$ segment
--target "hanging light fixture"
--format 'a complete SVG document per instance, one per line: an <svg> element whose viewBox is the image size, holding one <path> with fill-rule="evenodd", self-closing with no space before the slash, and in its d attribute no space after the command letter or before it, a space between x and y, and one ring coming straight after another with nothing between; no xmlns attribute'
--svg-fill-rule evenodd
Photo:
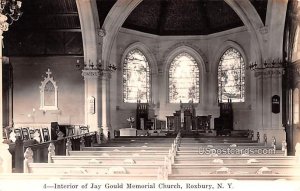
<svg viewBox="0 0 300 191"><path fill-rule="evenodd" d="M117 69L117 67L115 65L109 64L105 69L101 62L101 60L98 60L98 66L99 70L103 72L104 71L111 72L109 73L116 71Z"/></svg>
<svg viewBox="0 0 300 191"><path fill-rule="evenodd" d="M80 60L77 59L76 64L77 65L75 65L77 69L83 69L81 68L88 69L97 69L102 72L111 72L109 73L113 72L117 70L117 67L114 65L110 64L106 67L104 68L102 64L101 65L101 60L98 60L98 64L97 65L92 62L89 60L87 65L86 63L82 64L81 65ZM83 68L82 66L83 64Z"/></svg>
<svg viewBox="0 0 300 191"><path fill-rule="evenodd" d="M22 1L18 0L0 0L0 14L5 16L7 17L7 21L10 25L11 24L15 21L16 21L21 17L22 13L21 11Z"/></svg>
<svg viewBox="0 0 300 191"><path fill-rule="evenodd" d="M256 62L252 63L249 64L249 69L254 71L257 70L273 69L280 68L285 69L287 65L287 62L283 61L279 59L278 60L266 61L261 65L258 65Z"/></svg>

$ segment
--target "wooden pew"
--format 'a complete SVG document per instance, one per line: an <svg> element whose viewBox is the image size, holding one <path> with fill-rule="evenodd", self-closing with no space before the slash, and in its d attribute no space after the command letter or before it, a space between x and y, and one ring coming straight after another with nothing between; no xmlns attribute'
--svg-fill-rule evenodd
<svg viewBox="0 0 300 191"><path fill-rule="evenodd" d="M42 173L51 174L92 174L96 175L101 174L101 175L122 174L137 174L135 175L142 174L157 174L159 169L160 165L156 164L142 165L117 165L87 164L67 164L47 163L28 163L29 173L33 173L44 174Z"/></svg>
<svg viewBox="0 0 300 191"><path fill-rule="evenodd" d="M96 174L98 175L92 174L57 174L53 173L49 174L45 173L14 173L13 175L11 174L0 174L0 180L3 181L15 181L22 180L20 181L29 180L43 180L43 181L47 180L51 181L60 180L145 180L157 180L157 174L145 174L147 173L141 174L114 174L108 175Z"/></svg>
<svg viewBox="0 0 300 191"><path fill-rule="evenodd" d="M49 174L96 174L108 175L115 174L148 174L157 174L159 169L160 165L156 164L140 165L112 165L114 164L106 165L91 165L83 164L79 165L69 164L59 164L53 163L49 164L41 163L29 163L28 167L30 173ZM256 174L258 177L261 174L280 174L295 175L300 176L300 166L284 165L270 165L266 166L260 165L246 165L248 166L238 164L232 165L210 165L182 165L176 164L172 166L172 174L185 175L195 175L204 174L208 175L215 174ZM266 169L260 173L258 172L264 168Z"/></svg>
<svg viewBox="0 0 300 191"><path fill-rule="evenodd" d="M261 165L261 164L265 165L280 164L293 165L297 164L296 157L292 156L286 157L288 156L256 156L234 157L230 156L208 157L196 157L176 156L175 159L175 164L205 164L209 165L216 164L222 164L227 165L242 164L246 165L251 164L257 164Z"/></svg>
<svg viewBox="0 0 300 191"><path fill-rule="evenodd" d="M254 177L259 180L261 177L271 179L277 179L281 177L289 179L293 177L300 177L300 166L294 163L290 163L294 158L283 157L283 153L279 151L274 154L268 155L252 155L248 156L234 155L221 155L213 158L206 155L199 155L198 146L189 148L179 147L179 151L175 152L175 158L174 163L169 160L166 161L165 157L169 155L169 151L170 147L160 147L145 145L149 141L141 138L137 142L130 139L123 139L119 143L124 144L122 141L130 140L131 147L111 146L120 144L112 141L103 147L97 147L91 148L83 147L83 151L69 151L70 156L51 156L53 163L49 164L33 163L28 163L29 172L35 174L48 174L58 176L71 176L75 175L84 177L92 175L108 179L112 178L117 179L120 177L126 178L129 174L137 179L146 179L150 177L156 179L160 176L162 166L171 168L166 169L168 173L166 178L173 179L188 179L208 177L207 179L225 177L240 179L249 179ZM267 147L259 143L251 142L247 145L244 138L238 148L245 148L262 149L273 148ZM213 148L225 149L231 146L228 142ZM170 139L167 143L165 142L159 145L174 143L174 139ZM219 162L213 162L214 159L222 160L223 164ZM194 138L188 139L190 143L195 142ZM255 159L252 163L248 163L248 159ZM229 141L221 138L218 140ZM277 162L271 161L276 158Z"/></svg>
<svg viewBox="0 0 300 191"><path fill-rule="evenodd" d="M135 165L147 165L152 164L159 165L163 165L164 160L164 156L138 156L134 157L130 156L120 156L122 157L116 156L110 156L106 157L98 156L52 156L52 159L53 163L66 164L89 164L116 165L130 164Z"/></svg>
<svg viewBox="0 0 300 191"><path fill-rule="evenodd" d="M264 155L277 156L284 156L285 152L281 150L275 150L271 147L220 147L216 147L208 148L210 147L202 148L198 148L186 150L182 150L181 146L180 148L179 146L179 150L177 153L178 156L182 156L186 155L198 157L217 156L228 156L237 157L245 155L246 156L260 156Z"/></svg>
<svg viewBox="0 0 300 191"><path fill-rule="evenodd" d="M127 146L125 147L132 146L141 146L146 145L151 147L151 146L155 147L159 146L160 147L169 147L172 143L174 140L174 138L154 138L150 139L147 137L143 137L145 138L118 138L114 139L107 143L103 144L95 144L94 147L104 147Z"/></svg>
<svg viewBox="0 0 300 191"><path fill-rule="evenodd" d="M237 147L242 146L265 146L265 144L264 143L252 142L236 143L217 143L213 142L209 143L197 143L199 142L191 143L186 143L182 142L180 145L182 146L180 147L198 147L210 145L215 146L229 146L236 145Z"/></svg>
<svg viewBox="0 0 300 191"><path fill-rule="evenodd" d="M182 144L189 143L236 143L234 144L241 143L257 143L257 140L252 140L249 138L230 137L204 137L202 138L182 138L181 141Z"/></svg>
<svg viewBox="0 0 300 191"><path fill-rule="evenodd" d="M121 165L124 164L139 164L143 165L152 164L158 164L162 165L164 160L164 156L134 156L136 157L130 156L110 156L106 157L100 156L53 156L52 159L53 163L66 163L89 164L106 164L104 165L117 164ZM179 164L208 165L208 166L217 164L230 165L240 164L241 165L253 165L257 164L262 165L296 165L296 159L293 157L287 158L281 157L283 158L273 157L274 158L268 157L258 157L246 158L242 157L238 158L200 158L184 159L175 157L175 164Z"/></svg>
<svg viewBox="0 0 300 191"><path fill-rule="evenodd" d="M100 147L114 145L122 146L123 144L124 146L127 145L125 146L130 145L147 145L162 146L169 146L169 145L173 143L171 142L150 142L146 141L136 142L129 142L131 141L125 142L116 142L112 141L105 144L97 145L94 146L98 147L98 146Z"/></svg>
<svg viewBox="0 0 300 191"><path fill-rule="evenodd" d="M259 145L255 146L255 145L250 146L246 146L242 145L238 146L232 145L234 146L220 145L205 145L190 147L188 147L180 145L180 151L192 151L196 150L196 151L200 149L228 149L226 148L235 149L263 149L272 150L275 148L270 146Z"/></svg>
<svg viewBox="0 0 300 191"><path fill-rule="evenodd" d="M150 147L146 146L130 147L83 147L82 150L85 151L112 151L110 152L119 151L130 151L128 152L144 150L149 151L158 151L156 152L164 151L168 151L170 149L171 143L170 146L166 147Z"/></svg>
<svg viewBox="0 0 300 191"><path fill-rule="evenodd" d="M130 143L132 142L126 143L118 143L110 142L108 143L99 145L95 145L92 147L123 147L121 146L126 147L124 146L129 147L137 147L141 146L156 147L171 147L169 146L173 143L172 142L168 143L150 143L144 142L138 143L134 142Z"/></svg>
<svg viewBox="0 0 300 191"><path fill-rule="evenodd" d="M257 143L257 140L253 140L247 137L200 137L198 138L182 138L181 142L184 144L192 143L190 144L199 143L247 143L245 144L253 143ZM161 138L151 137L120 137L115 139L111 142L116 143L127 143L134 142L138 143L142 142L155 143L166 143L171 142L175 139L173 138L169 138L165 137Z"/></svg>
<svg viewBox="0 0 300 191"><path fill-rule="evenodd" d="M173 139L175 138L169 138L165 137L161 138L149 137L133 137L129 138L116 138L111 141L117 143L121 143L138 142L144 142L153 143L151 142L156 143L169 143L175 140Z"/></svg>
<svg viewBox="0 0 300 191"><path fill-rule="evenodd" d="M229 180L227 179L234 180L252 180L250 181L257 180L255 181L260 180L264 181L269 180L286 180L290 181L291 180L298 181L300 180L300 176L298 175L284 174L263 174L259 175L255 174L208 174L210 175L204 174L172 174L168 176L169 181L170 180Z"/></svg>
<svg viewBox="0 0 300 191"><path fill-rule="evenodd" d="M225 165L213 164L209 165L203 164L205 165L199 164L200 165L188 164L185 165L181 164L174 164L172 167L172 174L187 174L191 175L204 174L210 175L211 174L255 174L260 175L259 171L263 168L267 168L260 174L277 174L300 175L300 165L269 165L265 166L264 164L253 164L247 165L243 164Z"/></svg>
<svg viewBox="0 0 300 191"><path fill-rule="evenodd" d="M183 153L179 151L178 150L177 156L178 156L182 157L180 156L195 157L200 157L198 158L205 157L203 158L208 157L214 157L218 156L225 157L237 157L246 156L244 157L252 156L256 157L257 156L263 156L261 155L252 154L248 155L235 154L227 155L213 155L215 154L209 155L197 155L194 153ZM273 154L271 155L273 156L284 156L283 153L284 152L277 152Z"/></svg>
<svg viewBox="0 0 300 191"><path fill-rule="evenodd" d="M142 150L130 151L117 151L113 152L101 151L69 151L69 155L72 156L82 156L86 155L99 156L164 156L168 154L168 151L150 151L144 150L140 149Z"/></svg>
<svg viewBox="0 0 300 191"><path fill-rule="evenodd" d="M33 173L16 173L12 174L0 174L0 181L7 181L42 180L44 181L47 180L51 181L56 180L129 180L158 180L157 175L151 174L145 174L147 173L137 175L133 174L119 174L105 175L97 174L97 177L93 174L56 174L50 173L52 174L40 173L37 174ZM168 176L168 180L229 180L227 179L234 180L264 180L262 181L269 180L287 180L300 181L300 176L295 175L279 174L263 174L259 176L255 174L253 175L243 174L239 175L235 174L216 174L204 175L200 174L194 175L184 175L172 174Z"/></svg>

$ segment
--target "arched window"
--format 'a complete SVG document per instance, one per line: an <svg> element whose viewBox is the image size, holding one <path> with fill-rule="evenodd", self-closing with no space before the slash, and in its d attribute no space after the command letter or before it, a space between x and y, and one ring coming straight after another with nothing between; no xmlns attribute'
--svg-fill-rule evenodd
<svg viewBox="0 0 300 191"><path fill-rule="evenodd" d="M244 60L240 52L233 48L229 48L229 49L225 51L220 60L218 70L218 88L219 94L218 98L220 102L227 102L229 98L233 102L244 102L245 100L245 65Z"/></svg>
<svg viewBox="0 0 300 191"><path fill-rule="evenodd" d="M196 61L192 56L185 52L181 53L175 57L171 63L169 70L169 102L172 103L180 103L178 102L186 103L190 102L199 103L199 70L198 65Z"/></svg>
<svg viewBox="0 0 300 191"><path fill-rule="evenodd" d="M47 77L46 76L42 82L41 80L40 93L40 110L45 110L43 111L52 110L58 110L58 94L57 92L58 88L55 81L54 80L51 76L52 73L49 68L47 72L46 71Z"/></svg>
<svg viewBox="0 0 300 191"><path fill-rule="evenodd" d="M135 103L138 101L143 102L145 103L150 101L150 71L149 64L146 57L145 56L140 50L136 49L134 49L127 54L124 61L123 70L123 101L129 103Z"/></svg>

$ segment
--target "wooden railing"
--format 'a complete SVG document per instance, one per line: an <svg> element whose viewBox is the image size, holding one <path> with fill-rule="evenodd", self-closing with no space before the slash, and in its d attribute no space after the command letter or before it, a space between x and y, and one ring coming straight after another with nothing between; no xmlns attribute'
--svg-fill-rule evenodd
<svg viewBox="0 0 300 191"><path fill-rule="evenodd" d="M60 140L56 140L40 143L38 143L34 140L24 141L18 138L15 143L9 144L9 150L12 155L12 162L13 172L19 173L23 172L23 168L24 154L25 150L30 147L33 153L33 161L39 163L48 163L48 150L50 143L53 143L55 147L55 155L66 155L66 151L70 148L73 150L81 150L82 147L89 147L96 143L97 137L97 132L91 132L89 133L65 137Z"/></svg>

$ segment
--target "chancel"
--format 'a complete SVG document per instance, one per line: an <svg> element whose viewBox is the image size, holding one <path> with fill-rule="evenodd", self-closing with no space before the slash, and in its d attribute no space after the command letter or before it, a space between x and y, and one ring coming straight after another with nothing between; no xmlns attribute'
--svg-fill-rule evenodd
<svg viewBox="0 0 300 191"><path fill-rule="evenodd" d="M299 91L300 85L300 2L296 0L139 0L132 1L120 0L0 0L1 88L0 110L2 108L0 139L0 179L21 178L46 179L50 177L64 178L126 180L208 180L212 179L275 180L279 179L300 180L300 127L299 123L300 111ZM213 185L187 184L186 188L209 188ZM166 184L155 187L169 188L182 187L178 184Z"/></svg>

